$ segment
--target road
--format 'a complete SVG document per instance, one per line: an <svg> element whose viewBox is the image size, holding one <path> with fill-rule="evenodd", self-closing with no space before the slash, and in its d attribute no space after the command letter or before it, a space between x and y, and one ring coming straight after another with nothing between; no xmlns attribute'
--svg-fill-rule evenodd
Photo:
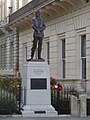
<svg viewBox="0 0 90 120"><path fill-rule="evenodd" d="M27 117L28 118L22 117L9 117L11 116L5 117L6 116L2 117L1 115L0 120L90 120L90 117L62 117L58 116L60 117L54 117L56 118L52 117L54 118L50 117L49 118L47 117L36 118L34 117L35 118Z"/></svg>

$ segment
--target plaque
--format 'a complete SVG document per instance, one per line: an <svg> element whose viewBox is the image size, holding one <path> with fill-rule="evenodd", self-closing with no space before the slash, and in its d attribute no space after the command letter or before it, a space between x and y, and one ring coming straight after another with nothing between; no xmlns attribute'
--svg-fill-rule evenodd
<svg viewBox="0 0 90 120"><path fill-rule="evenodd" d="M31 89L47 89L47 79L45 78L31 78Z"/></svg>

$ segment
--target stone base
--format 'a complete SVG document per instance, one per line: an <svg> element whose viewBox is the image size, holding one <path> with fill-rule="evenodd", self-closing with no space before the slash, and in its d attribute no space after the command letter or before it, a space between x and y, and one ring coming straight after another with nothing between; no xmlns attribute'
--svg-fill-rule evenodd
<svg viewBox="0 0 90 120"><path fill-rule="evenodd" d="M32 105L30 106L25 106L23 107L24 111L22 111L22 116L25 117L56 117L57 116L57 112L55 110L52 106L53 105Z"/></svg>
<svg viewBox="0 0 90 120"><path fill-rule="evenodd" d="M22 90L22 104L24 105L23 108L24 111L22 111L22 116L27 117L42 117L40 116L45 117L43 116L48 117L57 116L57 112L55 110L52 106L51 104L51 100L50 83L50 68L46 61L45 63L44 61L42 62L38 60L39 61L35 61L29 62L25 64L24 64L22 84L22 88L25 88L23 92Z"/></svg>

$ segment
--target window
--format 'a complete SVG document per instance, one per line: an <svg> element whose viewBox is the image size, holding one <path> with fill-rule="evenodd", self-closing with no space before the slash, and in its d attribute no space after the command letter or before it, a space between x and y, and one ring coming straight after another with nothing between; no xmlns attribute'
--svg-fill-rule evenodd
<svg viewBox="0 0 90 120"><path fill-rule="evenodd" d="M3 50L4 54L4 70L6 67L6 44L4 44L4 52Z"/></svg>
<svg viewBox="0 0 90 120"><path fill-rule="evenodd" d="M7 1L3 0L0 0L0 14L1 20L4 20L5 16L6 18L5 13L5 2Z"/></svg>
<svg viewBox="0 0 90 120"><path fill-rule="evenodd" d="M0 60L0 69L5 69L6 67L6 44L2 44L0 47L0 57L1 55Z"/></svg>
<svg viewBox="0 0 90 120"><path fill-rule="evenodd" d="M86 3L90 2L88 1L90 0L86 0Z"/></svg>
<svg viewBox="0 0 90 120"><path fill-rule="evenodd" d="M48 40L45 40L44 47L44 56L45 60L49 63L47 64L50 64L50 44Z"/></svg>
<svg viewBox="0 0 90 120"><path fill-rule="evenodd" d="M65 39L63 39L62 42L62 78L65 78Z"/></svg>
<svg viewBox="0 0 90 120"><path fill-rule="evenodd" d="M27 60L27 43L24 43L23 46L23 52L24 62L28 61Z"/></svg>
<svg viewBox="0 0 90 120"><path fill-rule="evenodd" d="M25 46L25 58L27 62L27 46Z"/></svg>
<svg viewBox="0 0 90 120"><path fill-rule="evenodd" d="M47 61L49 65L50 62L50 46L49 42L46 42L47 52Z"/></svg>
<svg viewBox="0 0 90 120"><path fill-rule="evenodd" d="M12 68L14 63L14 42L10 42L10 68Z"/></svg>
<svg viewBox="0 0 90 120"><path fill-rule="evenodd" d="M1 45L1 70L3 67L3 45Z"/></svg>
<svg viewBox="0 0 90 120"><path fill-rule="evenodd" d="M86 79L86 35L82 35L81 38L81 77L82 79Z"/></svg>

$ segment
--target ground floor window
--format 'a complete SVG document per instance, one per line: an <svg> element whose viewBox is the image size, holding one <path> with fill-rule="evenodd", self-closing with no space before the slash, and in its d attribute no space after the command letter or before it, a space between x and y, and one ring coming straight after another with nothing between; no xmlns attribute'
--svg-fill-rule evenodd
<svg viewBox="0 0 90 120"><path fill-rule="evenodd" d="M62 78L65 78L65 39L60 40L62 41Z"/></svg>
<svg viewBox="0 0 90 120"><path fill-rule="evenodd" d="M82 79L86 79L86 35L82 35L81 38L81 77Z"/></svg>
<svg viewBox="0 0 90 120"><path fill-rule="evenodd" d="M50 43L48 38L47 37L44 41L43 49L44 55L45 60L49 63L47 64L50 64Z"/></svg>
<svg viewBox="0 0 90 120"><path fill-rule="evenodd" d="M6 67L6 44L2 44L1 46L0 44L0 69L5 69Z"/></svg>
<svg viewBox="0 0 90 120"><path fill-rule="evenodd" d="M13 67L14 63L14 42L10 42L10 68L13 68L14 66Z"/></svg>
<svg viewBox="0 0 90 120"><path fill-rule="evenodd" d="M24 43L23 46L23 55L24 59L23 59L25 63L27 60L27 43Z"/></svg>
<svg viewBox="0 0 90 120"><path fill-rule="evenodd" d="M50 43L48 42L46 42L47 54L47 61L49 65L50 62Z"/></svg>

